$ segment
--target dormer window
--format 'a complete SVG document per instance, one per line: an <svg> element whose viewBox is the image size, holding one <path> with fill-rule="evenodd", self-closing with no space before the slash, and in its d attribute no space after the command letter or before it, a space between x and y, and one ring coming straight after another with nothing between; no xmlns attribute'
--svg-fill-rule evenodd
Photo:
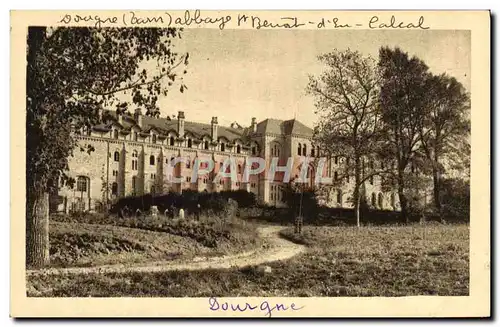
<svg viewBox="0 0 500 327"><path fill-rule="evenodd" d="M137 141L138 137L138 133L136 132L134 132L133 135L133 141Z"/></svg>
<svg viewBox="0 0 500 327"><path fill-rule="evenodd" d="M224 152L225 150L225 143L221 143L220 147L220 151Z"/></svg>
<svg viewBox="0 0 500 327"><path fill-rule="evenodd" d="M156 144L157 139L156 134L153 134L152 137L152 143L155 144Z"/></svg>
<svg viewBox="0 0 500 327"><path fill-rule="evenodd" d="M305 143L302 150L302 155L305 156L307 155L307 147Z"/></svg>
<svg viewBox="0 0 500 327"><path fill-rule="evenodd" d="M236 148L236 151L238 154L241 153L241 145L238 144Z"/></svg>
<svg viewBox="0 0 500 327"><path fill-rule="evenodd" d="M118 130L115 129L113 132L113 137L114 139L118 139Z"/></svg>
<svg viewBox="0 0 500 327"><path fill-rule="evenodd" d="M192 148L192 141L193 140L189 139L187 141L187 146L188 148Z"/></svg>
<svg viewBox="0 0 500 327"><path fill-rule="evenodd" d="M170 139L170 146L174 146L175 142L175 140L173 136L171 136Z"/></svg>
<svg viewBox="0 0 500 327"><path fill-rule="evenodd" d="M209 143L210 142L206 141L204 143L204 149L207 150L209 149Z"/></svg>

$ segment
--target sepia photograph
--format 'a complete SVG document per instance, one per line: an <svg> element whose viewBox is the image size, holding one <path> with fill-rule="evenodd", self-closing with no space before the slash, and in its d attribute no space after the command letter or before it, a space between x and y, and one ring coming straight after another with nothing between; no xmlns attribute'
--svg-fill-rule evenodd
<svg viewBox="0 0 500 327"><path fill-rule="evenodd" d="M474 110L471 78L473 34L469 29L433 29L421 14L412 15L414 24L401 30L397 16L366 16L370 29L340 28L300 29L301 18L272 21L236 13L226 15L192 10L175 20L171 15L129 18L151 23L146 26L103 26L113 20L69 13L48 25L29 25L23 30L24 58L25 90L19 104L26 107L18 125L25 130L25 151L22 155L25 180L24 237L25 297L34 298L203 298L205 312L216 314L257 313L264 318L306 310L306 298L393 298L426 296L468 298L471 294L471 214L471 114ZM346 20L324 13L314 24L348 24ZM230 24L253 24L252 28L230 28ZM384 21L393 28L370 28ZM208 27L192 28L194 24L212 24Z"/></svg>

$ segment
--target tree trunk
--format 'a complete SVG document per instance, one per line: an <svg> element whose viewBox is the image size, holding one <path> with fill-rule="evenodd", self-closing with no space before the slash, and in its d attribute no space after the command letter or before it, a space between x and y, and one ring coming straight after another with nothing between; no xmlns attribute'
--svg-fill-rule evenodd
<svg viewBox="0 0 500 327"><path fill-rule="evenodd" d="M399 175L398 180L398 195L401 208L401 221L403 221L407 223L409 223L408 209L408 204L407 199L404 193L405 190L404 185L404 179L403 174L405 173L400 171L398 174Z"/></svg>
<svg viewBox="0 0 500 327"><path fill-rule="evenodd" d="M442 223L444 220L442 214L442 210L440 194L441 183L440 174L439 170L435 167L433 169L433 193L434 203L436 211L439 215Z"/></svg>
<svg viewBox="0 0 500 327"><path fill-rule="evenodd" d="M354 208L356 219L357 227L360 227L360 196L361 198L360 189L361 170L360 163L360 159L358 155L356 155L355 162L355 183L353 195L354 199Z"/></svg>
<svg viewBox="0 0 500 327"><path fill-rule="evenodd" d="M26 222L26 264L27 268L40 268L47 265L49 262L49 193L42 190L36 190L32 192L28 198L28 204Z"/></svg>

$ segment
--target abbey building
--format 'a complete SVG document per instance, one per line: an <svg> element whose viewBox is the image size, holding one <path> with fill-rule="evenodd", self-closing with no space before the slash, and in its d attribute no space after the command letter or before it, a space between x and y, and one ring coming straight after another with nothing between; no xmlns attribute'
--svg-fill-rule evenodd
<svg viewBox="0 0 500 327"><path fill-rule="evenodd" d="M138 108L133 115L119 114L113 111L100 112L102 123L87 130L77 136L82 144L91 144L95 150L91 153L76 151L69 161L69 175L77 181L73 188L64 187L60 190L55 210L67 212L76 211L97 211L121 197L151 193L156 194L194 190L201 192L216 192L224 190L246 190L255 194L259 202L275 206L283 206L283 172L277 171L274 178L268 178L268 165L262 174L250 175L246 181L242 176L250 157L261 157L269 164L275 157L279 166L286 166L289 158L293 158L291 180L298 176L304 158L318 158L323 155L321 149L312 143L312 129L294 119L288 120L268 119L258 122L254 117L246 128L234 122L231 126L219 126L217 116L205 124L187 120L183 111L179 111L175 119L150 117L143 114ZM367 185L367 201L379 209L398 210L398 203L394 192L382 192L380 183L372 178ZM339 186L331 187L321 199L327 206L352 207L348 198L353 181L346 178ZM329 157L321 175L336 179L343 163L341 158ZM235 161L236 179L224 178L218 180L214 178L228 158ZM203 176L192 177L194 166L205 161L214 162L211 172ZM307 168L308 185L313 187L316 166L313 159ZM176 162L178 157L184 158L183 162ZM175 161L174 169L167 169Z"/></svg>

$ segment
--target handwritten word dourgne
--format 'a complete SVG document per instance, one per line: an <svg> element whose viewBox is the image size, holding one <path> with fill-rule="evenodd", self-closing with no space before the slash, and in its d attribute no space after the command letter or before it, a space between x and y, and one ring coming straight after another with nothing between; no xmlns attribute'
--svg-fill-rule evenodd
<svg viewBox="0 0 500 327"><path fill-rule="evenodd" d="M209 309L213 311L226 311L241 312L258 310L264 312L266 317L272 317L272 312L286 311L289 310L294 311L298 311L304 307L297 307L295 303L292 303L288 306L284 304L278 304L272 305L267 301L263 301L257 305L253 305L247 302L244 304L234 304L226 302L220 303L216 297L210 297L209 300Z"/></svg>

